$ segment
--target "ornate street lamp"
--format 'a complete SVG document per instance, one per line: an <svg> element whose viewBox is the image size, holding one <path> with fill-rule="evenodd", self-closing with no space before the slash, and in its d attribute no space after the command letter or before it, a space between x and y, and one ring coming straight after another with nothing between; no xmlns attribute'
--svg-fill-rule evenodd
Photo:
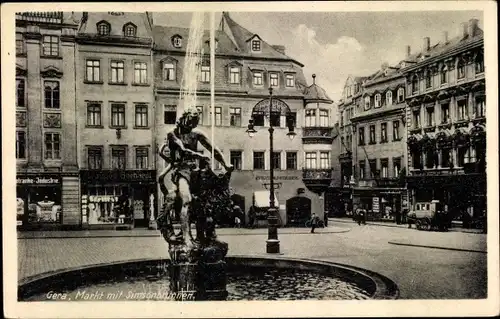
<svg viewBox="0 0 500 319"><path fill-rule="evenodd" d="M287 135L292 141L296 134L294 131L294 120L290 109L286 103L278 99L273 99L273 90L270 86L269 91L270 97L259 102L254 106L249 122L247 132L250 137L252 137L258 132L254 129L255 115L263 115L269 119L269 126L270 156L270 185L269 208L267 217L268 223L268 238L266 242L266 249L267 253L280 253L280 243L278 237L277 225L278 223L278 209L275 205L275 196L274 192L275 188L274 177L273 138L274 131L273 124L273 117L278 116L285 116L288 129Z"/></svg>

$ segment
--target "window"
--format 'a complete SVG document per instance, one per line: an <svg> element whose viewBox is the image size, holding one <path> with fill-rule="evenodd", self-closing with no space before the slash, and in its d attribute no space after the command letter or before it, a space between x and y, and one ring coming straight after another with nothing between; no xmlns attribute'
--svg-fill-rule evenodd
<svg viewBox="0 0 500 319"><path fill-rule="evenodd" d="M136 168L139 169L147 169L148 167L148 148L146 147L140 147L136 148Z"/></svg>
<svg viewBox="0 0 500 319"><path fill-rule="evenodd" d="M210 66L201 66L201 82L205 83L209 83L210 81Z"/></svg>
<svg viewBox="0 0 500 319"><path fill-rule="evenodd" d="M317 167L317 154L314 152L306 152L305 155L306 162L305 164L305 168L308 169L316 169Z"/></svg>
<svg viewBox="0 0 500 319"><path fill-rule="evenodd" d="M420 110L415 110L417 111L413 111L413 128L415 128L416 129L421 127L420 116Z"/></svg>
<svg viewBox="0 0 500 319"><path fill-rule="evenodd" d="M305 126L308 127L315 127L316 125L316 110L314 109L307 109L305 113Z"/></svg>
<svg viewBox="0 0 500 319"><path fill-rule="evenodd" d="M25 159L26 157L26 133L23 131L16 131L16 159Z"/></svg>
<svg viewBox="0 0 500 319"><path fill-rule="evenodd" d="M110 34L110 24L106 22L102 22L97 25L98 33L99 35L103 35L105 36Z"/></svg>
<svg viewBox="0 0 500 319"><path fill-rule="evenodd" d="M270 125L275 127L279 127L280 125L281 114L277 112L272 112L270 118Z"/></svg>
<svg viewBox="0 0 500 319"><path fill-rule="evenodd" d="M393 158L393 175L394 177L398 177L400 176L401 168L401 158Z"/></svg>
<svg viewBox="0 0 500 319"><path fill-rule="evenodd" d="M286 116L288 116L288 120L292 122L290 123L294 126L292 127L296 127L297 121L297 112L291 112Z"/></svg>
<svg viewBox="0 0 500 319"><path fill-rule="evenodd" d="M381 107L381 96L380 94L376 94L374 99L375 101L375 108L377 108Z"/></svg>
<svg viewBox="0 0 500 319"><path fill-rule="evenodd" d="M60 107L60 93L59 82L55 81L44 81L44 86L45 104L45 108L50 108L59 109Z"/></svg>
<svg viewBox="0 0 500 319"><path fill-rule="evenodd" d="M135 127L141 127L143 128L148 127L148 109L147 105L141 104L135 106Z"/></svg>
<svg viewBox="0 0 500 319"><path fill-rule="evenodd" d="M254 113L252 116L254 121L254 125L257 126L264 126L264 114L262 113Z"/></svg>
<svg viewBox="0 0 500 319"><path fill-rule="evenodd" d="M124 27L123 32L125 37L135 37L136 35L136 27L132 24L126 24Z"/></svg>
<svg viewBox="0 0 500 319"><path fill-rule="evenodd" d="M468 152L468 147L460 147L457 149L457 153L458 167L462 167L464 166L466 153Z"/></svg>
<svg viewBox="0 0 500 319"><path fill-rule="evenodd" d="M381 143L384 143L388 141L387 136L387 123L381 123Z"/></svg>
<svg viewBox="0 0 500 319"><path fill-rule="evenodd" d="M419 89L419 84L418 77L416 76L414 76L411 83L412 90L412 94L414 94L418 93Z"/></svg>
<svg viewBox="0 0 500 319"><path fill-rule="evenodd" d="M24 39L23 34L20 33L16 33L16 55L19 55L24 54Z"/></svg>
<svg viewBox="0 0 500 319"><path fill-rule="evenodd" d="M45 159L61 159L60 152L60 134L58 133L45 133Z"/></svg>
<svg viewBox="0 0 500 319"><path fill-rule="evenodd" d="M122 61L112 61L111 64L111 83L123 83L124 81L124 62Z"/></svg>
<svg viewBox="0 0 500 319"><path fill-rule="evenodd" d="M253 51L261 51L261 41L259 40L252 40L251 44L252 50Z"/></svg>
<svg viewBox="0 0 500 319"><path fill-rule="evenodd" d="M204 107L202 106L196 106L196 107L198 114L199 121L197 122L201 125L203 125L204 121L203 123L203 111Z"/></svg>
<svg viewBox="0 0 500 319"><path fill-rule="evenodd" d="M389 106L393 104L392 97L392 91L388 91L386 94L386 104Z"/></svg>
<svg viewBox="0 0 500 319"><path fill-rule="evenodd" d="M370 175L372 178L376 178L378 174L377 170L376 159L372 159L368 160L368 162L370 171Z"/></svg>
<svg viewBox="0 0 500 319"><path fill-rule="evenodd" d="M358 144L361 145L365 145L365 132L364 127L360 127L358 130L358 137L359 135Z"/></svg>
<svg viewBox="0 0 500 319"><path fill-rule="evenodd" d="M215 107L215 126L221 126L222 124L222 108L220 107Z"/></svg>
<svg viewBox="0 0 500 319"><path fill-rule="evenodd" d="M173 62L164 62L163 65L163 79L166 81L175 81L176 77L175 66Z"/></svg>
<svg viewBox="0 0 500 319"><path fill-rule="evenodd" d="M56 36L44 36L43 39L43 55L46 56L58 56L59 54L59 38Z"/></svg>
<svg viewBox="0 0 500 319"><path fill-rule="evenodd" d="M257 86L259 86L263 85L263 76L262 72L254 72L253 75L253 84Z"/></svg>
<svg viewBox="0 0 500 319"><path fill-rule="evenodd" d="M278 73L277 73L271 72L273 73L269 73L270 81L270 86L273 87L278 87L279 85L279 80Z"/></svg>
<svg viewBox="0 0 500 319"><path fill-rule="evenodd" d="M98 60L87 60L86 63L86 80L90 82L99 82L100 80L100 61Z"/></svg>
<svg viewBox="0 0 500 319"><path fill-rule="evenodd" d="M399 126L399 121L393 121L393 141L399 141L400 139L400 134L399 130L400 124Z"/></svg>
<svg viewBox="0 0 500 319"><path fill-rule="evenodd" d="M426 74L425 83L426 89L430 89L432 86L432 75L430 71L429 70Z"/></svg>
<svg viewBox="0 0 500 319"><path fill-rule="evenodd" d="M370 144L375 144L376 142L376 135L375 137L376 132L375 125L370 125L369 129L370 139Z"/></svg>
<svg viewBox="0 0 500 319"><path fill-rule="evenodd" d="M234 107L230 107L230 126L242 127L241 126L241 108Z"/></svg>
<svg viewBox="0 0 500 319"><path fill-rule="evenodd" d="M465 154L464 163L475 163L476 161L476 151L475 149L472 145L468 147L466 152Z"/></svg>
<svg viewBox="0 0 500 319"><path fill-rule="evenodd" d="M164 105L164 124L175 124L177 119L177 109L175 105Z"/></svg>
<svg viewBox="0 0 500 319"><path fill-rule="evenodd" d="M295 76L292 74L286 74L285 79L286 77L286 87L294 87L295 85Z"/></svg>
<svg viewBox="0 0 500 319"><path fill-rule="evenodd" d="M240 84L240 73L241 71L239 67L230 67L229 72L230 83L233 84Z"/></svg>
<svg viewBox="0 0 500 319"><path fill-rule="evenodd" d="M253 155L253 168L256 169L265 169L264 152L255 152L254 150Z"/></svg>
<svg viewBox="0 0 500 319"><path fill-rule="evenodd" d="M273 152L272 156L273 160L273 168L276 169L281 169L281 152Z"/></svg>
<svg viewBox="0 0 500 319"><path fill-rule="evenodd" d="M423 168L422 166L421 155L420 151L416 150L414 150L411 155L412 157L412 162L413 168L419 169Z"/></svg>
<svg viewBox="0 0 500 319"><path fill-rule="evenodd" d="M389 176L389 170L388 159L381 159L381 178L388 178Z"/></svg>
<svg viewBox="0 0 500 319"><path fill-rule="evenodd" d="M364 108L365 110L369 110L371 106L370 103L370 96L366 96L364 100L365 104L364 102Z"/></svg>
<svg viewBox="0 0 500 319"><path fill-rule="evenodd" d="M19 107L23 107L27 106L25 104L25 80L23 79L16 79L16 106Z"/></svg>
<svg viewBox="0 0 500 319"><path fill-rule="evenodd" d="M112 118L111 125L113 127L124 127L125 125L125 105L123 104L111 104L111 114Z"/></svg>
<svg viewBox="0 0 500 319"><path fill-rule="evenodd" d="M446 66L443 66L440 73L441 84L443 84L447 83L448 79L448 70Z"/></svg>
<svg viewBox="0 0 500 319"><path fill-rule="evenodd" d="M233 166L235 170L241 170L242 168L242 151L230 151L230 162L232 166Z"/></svg>
<svg viewBox="0 0 500 319"><path fill-rule="evenodd" d="M434 168L434 159L435 154L433 149L428 149L426 152L426 168Z"/></svg>
<svg viewBox="0 0 500 319"><path fill-rule="evenodd" d="M460 79L464 78L465 76L465 61L463 59L459 59L459 60L457 64L457 78Z"/></svg>
<svg viewBox="0 0 500 319"><path fill-rule="evenodd" d="M483 95L479 95L481 96L476 96L475 101L475 117L478 118L485 117L485 112L486 108L485 103L485 96Z"/></svg>
<svg viewBox="0 0 500 319"><path fill-rule="evenodd" d="M323 127L328 127L329 125L329 119L328 110L319 110L319 116L320 126Z"/></svg>
<svg viewBox="0 0 500 319"><path fill-rule="evenodd" d="M100 147L89 147L87 151L87 161L88 169L98 170L102 169L102 148Z"/></svg>
<svg viewBox="0 0 500 319"><path fill-rule="evenodd" d="M398 103L400 103L404 101L404 88L399 88L398 91Z"/></svg>
<svg viewBox="0 0 500 319"><path fill-rule="evenodd" d="M426 126L430 127L435 125L434 116L434 107L427 107L426 110Z"/></svg>
<svg viewBox="0 0 500 319"><path fill-rule="evenodd" d="M365 179L365 171L366 167L365 162L364 160L359 162L359 179Z"/></svg>
<svg viewBox="0 0 500 319"><path fill-rule="evenodd" d="M297 152L286 152L286 169L289 170L296 170L297 168Z"/></svg>
<svg viewBox="0 0 500 319"><path fill-rule="evenodd" d="M113 147L111 151L111 168L114 169L126 169L126 148L122 147Z"/></svg>
<svg viewBox="0 0 500 319"><path fill-rule="evenodd" d="M457 100L457 118L459 121L464 120L466 120L468 116L467 107L467 99Z"/></svg>
<svg viewBox="0 0 500 319"><path fill-rule="evenodd" d="M475 58L475 73L478 74L479 74L484 72L484 56L481 54L477 54L477 55ZM17 42L16 43L17 45Z"/></svg>
<svg viewBox="0 0 500 319"><path fill-rule="evenodd" d="M182 47L182 37L178 36L174 36L173 38L172 36L172 43L175 48L179 48Z"/></svg>
<svg viewBox="0 0 500 319"><path fill-rule="evenodd" d="M320 152L320 168L323 169L329 169L330 167L330 152Z"/></svg>
<svg viewBox="0 0 500 319"><path fill-rule="evenodd" d="M87 105L87 126L101 126L101 105L97 103L91 103Z"/></svg>
<svg viewBox="0 0 500 319"><path fill-rule="evenodd" d="M147 63L143 62L134 62L134 83L139 84L147 84Z"/></svg>
<svg viewBox="0 0 500 319"><path fill-rule="evenodd" d="M340 112L340 126L343 127L344 125L344 112ZM347 111L346 114L347 116Z"/></svg>
<svg viewBox="0 0 500 319"><path fill-rule="evenodd" d="M449 107L449 103L445 103L441 104L441 123L444 124L449 122L450 118Z"/></svg>
<svg viewBox="0 0 500 319"><path fill-rule="evenodd" d="M451 162L451 149L447 148L443 148L442 150L441 148L441 167L444 168L450 167L452 163Z"/></svg>

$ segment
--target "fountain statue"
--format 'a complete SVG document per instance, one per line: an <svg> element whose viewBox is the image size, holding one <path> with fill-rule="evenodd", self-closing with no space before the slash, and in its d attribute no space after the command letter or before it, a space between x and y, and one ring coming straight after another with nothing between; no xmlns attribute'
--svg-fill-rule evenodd
<svg viewBox="0 0 500 319"><path fill-rule="evenodd" d="M160 189L164 196L164 203L162 211L157 220L158 226L163 236L169 245L169 252L171 259L170 273L171 290L175 292L184 292L194 295L197 300L225 300L227 296L226 285L226 266L224 259L228 250L227 244L218 240L215 231L215 216L230 212L231 206L229 183L232 166L226 162L220 150L211 143L205 133L197 128L199 117L196 109L189 109L184 112L174 129L168 133L164 143L158 155L167 162L167 166L161 173L159 179ZM215 158L226 170L225 174L215 175L208 163L210 158L197 151L198 142L214 154ZM172 172L172 180L175 189L169 191L165 185L165 179L168 172ZM174 215L180 217L181 228L179 233L175 233L172 220ZM196 223L196 238L192 237L191 222Z"/></svg>

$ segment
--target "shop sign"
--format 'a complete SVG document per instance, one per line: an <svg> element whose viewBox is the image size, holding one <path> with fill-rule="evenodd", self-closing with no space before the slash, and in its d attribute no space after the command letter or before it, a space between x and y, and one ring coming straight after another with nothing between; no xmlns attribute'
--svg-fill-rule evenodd
<svg viewBox="0 0 500 319"><path fill-rule="evenodd" d="M112 202L110 203L118 202L118 198L117 196L109 195L91 195L89 196L88 197L88 202L92 203L107 202Z"/></svg>
<svg viewBox="0 0 500 319"><path fill-rule="evenodd" d="M379 198L377 197L373 197L372 200L372 211L376 213L378 213L380 209L379 202Z"/></svg>
<svg viewBox="0 0 500 319"><path fill-rule="evenodd" d="M129 171L111 170L100 170L96 171L89 170L85 171L81 171L81 180L88 183L93 182L98 182L102 183L111 182L151 182L155 181L156 171L152 170Z"/></svg>
<svg viewBox="0 0 500 319"><path fill-rule="evenodd" d="M61 177L59 176L51 176L44 175L40 176L36 176L30 177L25 176L21 177L17 176L17 182L15 182L19 185L52 185L61 184Z"/></svg>
<svg viewBox="0 0 500 319"><path fill-rule="evenodd" d="M274 180L299 180L299 176L274 176ZM255 179L258 180L270 180L270 176L266 175L268 176L256 176Z"/></svg>

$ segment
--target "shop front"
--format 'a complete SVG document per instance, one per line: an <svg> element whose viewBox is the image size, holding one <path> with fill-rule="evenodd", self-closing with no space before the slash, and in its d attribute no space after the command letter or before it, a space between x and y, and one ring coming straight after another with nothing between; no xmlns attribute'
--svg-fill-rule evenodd
<svg viewBox="0 0 500 319"><path fill-rule="evenodd" d="M399 223L402 222L403 218L402 214L406 197L406 189L402 188L370 188L354 187L353 192L353 210L355 213L357 209L364 209L367 213L367 220L395 222Z"/></svg>
<svg viewBox="0 0 500 319"><path fill-rule="evenodd" d="M17 228L26 230L30 229L59 228L63 221L62 212L62 178L60 174L31 174L27 175L17 175L16 188L17 216Z"/></svg>
<svg viewBox="0 0 500 319"><path fill-rule="evenodd" d="M101 170L97 171L89 170L81 171L81 182L82 196L81 200L82 224L84 228L93 229L120 229L147 228L150 219L154 218L156 202L157 198L155 177L156 173L154 170L132 170L128 171L108 170Z"/></svg>

